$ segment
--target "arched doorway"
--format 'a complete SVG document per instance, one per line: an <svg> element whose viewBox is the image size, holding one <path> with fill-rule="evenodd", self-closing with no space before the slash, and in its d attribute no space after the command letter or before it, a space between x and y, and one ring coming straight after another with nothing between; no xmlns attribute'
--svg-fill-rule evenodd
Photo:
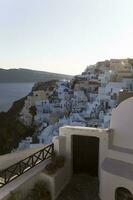
<svg viewBox="0 0 133 200"><path fill-rule="evenodd" d="M133 200L133 196L131 192L127 189L123 187L120 187L116 189L115 194L115 200Z"/></svg>

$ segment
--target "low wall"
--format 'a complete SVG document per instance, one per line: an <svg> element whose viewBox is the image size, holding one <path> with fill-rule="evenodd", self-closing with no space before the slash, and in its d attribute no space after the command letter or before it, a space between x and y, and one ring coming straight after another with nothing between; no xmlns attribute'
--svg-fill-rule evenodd
<svg viewBox="0 0 133 200"><path fill-rule="evenodd" d="M44 171L44 166L42 171L40 172L35 175L35 173L31 178L26 172L21 178L17 178L14 183L14 181L12 182L0 189L0 200L6 200L9 198L10 194L10 192L20 193L22 196L24 198L34 186L37 181L42 180L44 181L48 190L51 194L52 200L55 200L59 195L64 188L68 182L67 178L66 177L67 165L64 165L64 167L60 168L55 174L51 175L46 174ZM32 171L31 173L33 173ZM13 186L14 185L14 188Z"/></svg>
<svg viewBox="0 0 133 200"><path fill-rule="evenodd" d="M44 171L45 166L51 161L50 157L49 159L44 161L38 165L37 165L19 177L15 179L0 189L0 200L7 200L9 197L11 192L20 193L22 197L24 199L29 192L34 186L37 181L42 180L46 183L46 186L48 190L51 194L52 200L55 200L58 196L62 190L66 185L68 183L67 174L68 169L67 164L66 162L64 166L65 167L60 168L55 174L51 175L47 175ZM18 153L14 155L19 155Z"/></svg>
<svg viewBox="0 0 133 200"><path fill-rule="evenodd" d="M79 127L64 127L60 129L59 137L57 137L53 139L55 152L59 155L63 155L65 158L65 163L64 167L58 170L55 174L50 176L50 175L45 174L43 171L47 163L50 162L50 159L43 162L28 171L24 174L0 189L0 200L7 200L8 194L12 191L21 191L23 195L26 195L29 191L34 186L35 182L39 180L43 180L46 184L51 193L52 197L52 200L55 200L58 196L62 190L70 180L73 173L72 166L73 155L72 154L72 136L74 135L91 136L99 138L100 143L99 154L99 180L100 178L101 164L107 155L108 147L108 132L106 129L102 129Z"/></svg>
<svg viewBox="0 0 133 200"><path fill-rule="evenodd" d="M65 163L64 167L59 169L56 173L52 175L48 175L44 172L41 172L40 176L40 180L43 180L46 184L47 189L49 190L51 194L52 200L55 200L59 195L64 188L68 182L67 177L66 179L66 175L67 167Z"/></svg>
<svg viewBox="0 0 133 200"><path fill-rule="evenodd" d="M44 161L38 165L37 165L19 177L15 179L6 185L4 187L0 188L0 200L7 200L10 194L10 192L21 192L22 196L24 196L25 197L28 192L32 189L34 185L40 178L40 173L50 161L52 159L47 159L49 160Z"/></svg>

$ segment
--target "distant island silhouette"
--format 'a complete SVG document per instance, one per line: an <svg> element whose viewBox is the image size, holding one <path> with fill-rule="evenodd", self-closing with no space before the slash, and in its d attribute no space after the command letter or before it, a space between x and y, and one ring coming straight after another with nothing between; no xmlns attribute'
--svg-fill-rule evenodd
<svg viewBox="0 0 133 200"><path fill-rule="evenodd" d="M72 77L73 76L69 75L54 73L50 72L40 71L33 70L20 68L21 69L7 69L9 70L3 69L1 67L0 72L0 83L3 83L10 82L8 83L12 82L10 83L19 82L35 82L42 81L57 80L64 79L68 80L72 78Z"/></svg>

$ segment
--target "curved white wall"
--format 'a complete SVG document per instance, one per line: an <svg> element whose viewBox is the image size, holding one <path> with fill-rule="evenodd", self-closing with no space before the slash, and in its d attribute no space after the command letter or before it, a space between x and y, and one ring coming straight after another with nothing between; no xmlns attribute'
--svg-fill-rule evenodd
<svg viewBox="0 0 133 200"><path fill-rule="evenodd" d="M122 102L117 108L113 109L112 114L110 128L113 129L114 129L114 133L113 144L117 146L119 146L125 148L133 149L133 97L130 98Z"/></svg>

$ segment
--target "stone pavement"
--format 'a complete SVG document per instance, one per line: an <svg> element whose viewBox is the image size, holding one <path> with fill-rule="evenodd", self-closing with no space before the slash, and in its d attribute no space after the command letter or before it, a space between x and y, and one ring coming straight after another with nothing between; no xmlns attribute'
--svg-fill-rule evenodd
<svg viewBox="0 0 133 200"><path fill-rule="evenodd" d="M70 182L65 188L62 192L57 199L58 200L100 200L100 198L98 196L98 192L99 186L97 177L91 177L90 175L86 174L80 174L78 175L73 175L73 176Z"/></svg>

